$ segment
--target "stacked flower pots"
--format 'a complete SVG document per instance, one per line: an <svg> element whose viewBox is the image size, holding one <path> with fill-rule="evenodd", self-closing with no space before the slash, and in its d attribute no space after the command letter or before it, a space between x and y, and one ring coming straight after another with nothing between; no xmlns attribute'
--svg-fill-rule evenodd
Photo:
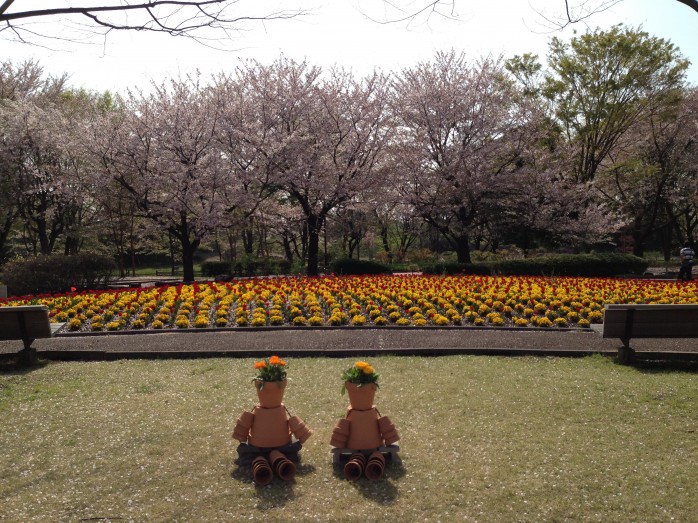
<svg viewBox="0 0 698 523"><path fill-rule="evenodd" d="M252 410L243 412L238 419L232 434L233 439L239 440L237 464L242 465L250 465L252 478L257 485L265 485L271 482L274 475L285 481L290 481L295 478L296 468L295 462L299 461L298 453L306 440L311 436L312 432L298 416L291 416L282 401L287 382L285 368L286 363L278 357L274 356L255 365L259 373L254 382L259 402Z"/></svg>
<svg viewBox="0 0 698 523"><path fill-rule="evenodd" d="M382 416L374 404L378 376L367 362L358 362L342 374L345 380L344 388L349 396L350 405L347 410L346 417L339 420L334 428L330 442L333 448L334 462L340 463L346 460L343 470L345 478L354 482L363 476L372 481L382 478L386 464L386 457L393 458L400 449L395 443L400 439L395 426L387 416Z"/></svg>

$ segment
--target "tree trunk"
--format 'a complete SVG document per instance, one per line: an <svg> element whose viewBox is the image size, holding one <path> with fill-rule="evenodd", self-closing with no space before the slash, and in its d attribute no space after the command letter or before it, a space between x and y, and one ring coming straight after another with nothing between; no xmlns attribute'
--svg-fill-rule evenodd
<svg viewBox="0 0 698 523"><path fill-rule="evenodd" d="M73 255L78 254L80 247L80 239L71 235L67 235L65 242L64 255Z"/></svg>
<svg viewBox="0 0 698 523"><path fill-rule="evenodd" d="M180 223L177 229L171 230L172 234L179 237L181 243L182 249L183 282L190 283L194 281L194 254L200 243L200 239L198 237L191 241L187 216L186 212L182 211L180 217Z"/></svg>
<svg viewBox="0 0 698 523"><path fill-rule="evenodd" d="M41 219L36 219L36 228L37 236L39 241L40 249L41 254L50 255L52 251L52 245L51 245L47 231L47 225L45 220Z"/></svg>
<svg viewBox="0 0 698 523"><path fill-rule="evenodd" d="M293 253L291 245L291 242L287 233L282 233L282 243L286 260L291 264L293 263Z"/></svg>
<svg viewBox="0 0 698 523"><path fill-rule="evenodd" d="M382 241L383 248L387 256L388 263L391 264L393 263L393 255L390 247L388 235L388 226L380 226L380 234Z"/></svg>
<svg viewBox="0 0 698 523"><path fill-rule="evenodd" d="M318 276L319 249L319 241L320 231L322 224L322 219L314 214L307 217L308 248L307 276Z"/></svg>
<svg viewBox="0 0 698 523"><path fill-rule="evenodd" d="M3 225L0 229L0 264L4 261L5 249L5 244L7 240L10 231L12 227L14 218L8 214Z"/></svg>
<svg viewBox="0 0 698 523"><path fill-rule="evenodd" d="M251 257L253 254L253 247L254 247L253 243L254 237L252 229L245 229L242 234L243 243L245 254Z"/></svg>
<svg viewBox="0 0 698 523"><path fill-rule="evenodd" d="M200 243L200 239L196 239L191 242L187 236L182 239L182 253L183 275L183 283L191 283L195 281L194 270L194 255Z"/></svg>
<svg viewBox="0 0 698 523"><path fill-rule="evenodd" d="M170 258L171 272L171 276L174 277L176 272L176 265L175 256L174 245L172 237L172 233L168 231L168 242Z"/></svg>
<svg viewBox="0 0 698 523"><path fill-rule="evenodd" d="M471 260L469 242L468 236L464 234L452 238L457 256L458 263L466 263L470 264Z"/></svg>
<svg viewBox="0 0 698 523"><path fill-rule="evenodd" d="M633 234L634 241L633 248L633 255L640 257L642 257L644 253L644 242L642 236Z"/></svg>
<svg viewBox="0 0 698 523"><path fill-rule="evenodd" d="M229 250L229 256L231 263L237 259L237 239L235 234L228 230L227 235Z"/></svg>

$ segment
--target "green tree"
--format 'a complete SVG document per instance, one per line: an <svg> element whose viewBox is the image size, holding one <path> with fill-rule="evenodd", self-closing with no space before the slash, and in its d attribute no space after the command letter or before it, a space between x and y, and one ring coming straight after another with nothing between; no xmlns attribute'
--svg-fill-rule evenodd
<svg viewBox="0 0 698 523"><path fill-rule="evenodd" d="M574 176L576 181L584 182L593 180L598 171L613 162L613 156L624 147L624 140L632 128L640 123L660 107L678 103L689 63L674 45L663 39L651 36L647 32L618 25L607 31L598 29L573 39L568 44L557 38L552 38L548 59L549 71L544 81L543 95L554 104L555 115L566 138L575 148Z"/></svg>

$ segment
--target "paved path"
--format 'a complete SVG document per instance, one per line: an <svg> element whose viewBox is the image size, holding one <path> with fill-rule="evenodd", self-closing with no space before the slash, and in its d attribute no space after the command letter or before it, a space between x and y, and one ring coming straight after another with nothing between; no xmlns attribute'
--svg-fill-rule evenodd
<svg viewBox="0 0 698 523"><path fill-rule="evenodd" d="M205 332L198 331L75 336L36 340L33 345L41 357L56 359L94 359L233 356L241 357L264 356L274 353L298 356L310 355L351 356L379 354L478 354L580 356L595 353L616 354L620 340L603 339L598 331L515 330L470 328L432 329L361 328L325 329L296 328L289 329L221 331ZM695 353L698 359L698 340L662 339L633 341L632 346L638 351L657 351ZM21 349L21 341L0 342L0 355L14 353Z"/></svg>

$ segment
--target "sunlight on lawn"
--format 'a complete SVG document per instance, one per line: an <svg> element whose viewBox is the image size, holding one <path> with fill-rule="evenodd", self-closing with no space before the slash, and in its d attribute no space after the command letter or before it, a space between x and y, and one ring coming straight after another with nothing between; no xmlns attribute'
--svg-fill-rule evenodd
<svg viewBox="0 0 698 523"><path fill-rule="evenodd" d="M236 418L255 403L253 360L234 359L53 363L24 372L8 369L0 375L0 416L2 420L0 474L1 517L10 521L76 521L97 518L143 521L227 521L263 518L269 521L545 521L689 521L694 517L698 488L695 458L698 453L698 382L695 373L648 371L619 366L600 356L578 359L453 356L436 358L378 357L370 361L381 375L376 407L393 419L401 435L401 464L391 464L383 481L349 483L331 464L329 440L335 421L346 413L347 397L340 395L340 373L353 359L290 358L285 405L316 431L301 451L301 466L294 482L287 484L275 479L269 487L255 488L246 469L234 465L236 444L229 436Z"/></svg>

